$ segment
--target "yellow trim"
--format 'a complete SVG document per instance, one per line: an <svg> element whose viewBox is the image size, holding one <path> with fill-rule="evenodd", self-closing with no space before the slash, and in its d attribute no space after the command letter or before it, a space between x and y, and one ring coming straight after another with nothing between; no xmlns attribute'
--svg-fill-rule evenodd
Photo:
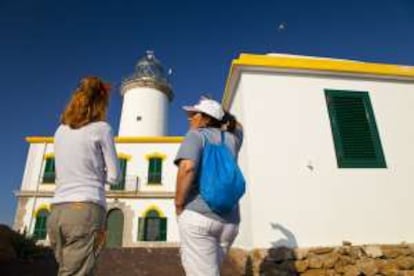
<svg viewBox="0 0 414 276"><path fill-rule="evenodd" d="M230 100L233 95L234 91L229 91L232 81L236 82L239 75L239 68L244 67L251 67L273 69L292 69L341 73L353 73L355 74L394 77L414 78L414 66L409 66L389 64L363 62L359 61L312 57L301 56L277 55L267 55L245 54L241 53L239 58L232 61L230 71L226 83L225 90L222 101L223 105L227 108L229 108Z"/></svg>
<svg viewBox="0 0 414 276"><path fill-rule="evenodd" d="M119 159L127 159L125 160L130 161L132 158L132 156L128 154L122 153L118 153L117 156Z"/></svg>
<svg viewBox="0 0 414 276"><path fill-rule="evenodd" d="M349 60L344 60L325 58L317 58L301 56L287 56L265 55L241 54L239 58L233 62L234 65L239 66L249 66L279 68L300 69L317 70L337 72L356 73L377 75L381 75L405 77L414 77L414 66L406 66L390 64L372 63Z"/></svg>
<svg viewBox="0 0 414 276"><path fill-rule="evenodd" d="M143 211L141 217L147 217L147 215L150 211L155 210L157 211L160 217L165 217L165 216L164 212L157 206L155 205L150 205L149 208L148 206L144 212Z"/></svg>
<svg viewBox="0 0 414 276"><path fill-rule="evenodd" d="M167 157L167 156L168 155L157 152L153 152L155 153L150 153L145 155L145 158L148 160L152 158L160 158L164 161Z"/></svg>
<svg viewBox="0 0 414 276"><path fill-rule="evenodd" d="M115 142L118 143L181 143L185 137L181 136L160 136L158 137L115 137ZM28 136L25 140L29 143L53 143L54 141L53 137L32 136Z"/></svg>
<svg viewBox="0 0 414 276"><path fill-rule="evenodd" d="M53 143L53 137L49 137L33 136L28 136L30 137L26 137L26 141L29 143Z"/></svg>
<svg viewBox="0 0 414 276"><path fill-rule="evenodd" d="M50 214L51 209L50 211L50 204L42 203L44 204L38 205L40 206L36 209L37 210L33 212L33 217L37 217L38 214L41 210L46 209Z"/></svg>
<svg viewBox="0 0 414 276"><path fill-rule="evenodd" d="M52 152L44 154L43 159L54 158L55 156L54 152Z"/></svg>

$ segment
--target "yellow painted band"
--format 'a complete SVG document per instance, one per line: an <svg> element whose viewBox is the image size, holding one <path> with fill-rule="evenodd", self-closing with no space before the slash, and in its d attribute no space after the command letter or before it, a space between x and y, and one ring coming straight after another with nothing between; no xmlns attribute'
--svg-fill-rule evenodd
<svg viewBox="0 0 414 276"><path fill-rule="evenodd" d="M44 154L43 158L46 159L50 158L54 158L55 156L54 152L51 152Z"/></svg>
<svg viewBox="0 0 414 276"><path fill-rule="evenodd" d="M115 137L115 142L118 143L181 143L185 137L181 136L161 136L159 137ZM28 143L53 143L54 141L53 137L52 137L30 136L25 138Z"/></svg>
<svg viewBox="0 0 414 276"><path fill-rule="evenodd" d="M166 154L158 153L160 152L155 152L153 153L147 154L146 153L145 158L148 160L152 158L159 158L163 160L166 159L167 155Z"/></svg>
<svg viewBox="0 0 414 276"><path fill-rule="evenodd" d="M263 55L241 54L239 58L233 62L233 65L240 66L253 66L264 67L281 68L313 70L330 71L334 72L355 73L405 77L414 77L414 66L407 66L390 64L374 63L346 60L323 58L301 57L303 56L281 56Z"/></svg>
<svg viewBox="0 0 414 276"><path fill-rule="evenodd" d="M118 153L117 155L119 159L126 159L128 161L132 159L132 156L128 154L122 153Z"/></svg>
<svg viewBox="0 0 414 276"><path fill-rule="evenodd" d="M141 217L146 217L149 212L153 210L157 211L160 217L165 217L165 215L163 211L157 206L156 205L152 205L147 208L146 209L142 214Z"/></svg>
<svg viewBox="0 0 414 276"><path fill-rule="evenodd" d="M39 206L33 214L33 217L37 217L38 213L42 210L47 210L50 214L50 204L47 204L46 203L39 205Z"/></svg>

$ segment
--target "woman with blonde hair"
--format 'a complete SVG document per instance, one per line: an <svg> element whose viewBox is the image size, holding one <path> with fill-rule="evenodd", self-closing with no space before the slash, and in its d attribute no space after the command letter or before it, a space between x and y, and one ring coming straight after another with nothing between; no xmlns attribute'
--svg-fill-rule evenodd
<svg viewBox="0 0 414 276"><path fill-rule="evenodd" d="M68 104L61 117L61 123L54 136L55 165L56 173L56 188L52 203L52 209L48 222L48 231L49 239L59 266L58 275L92 275L98 255L104 243L106 214L105 183L116 185L119 179L119 167L111 127L106 121L106 115L108 104L110 87L97 77L84 77L74 92Z"/></svg>

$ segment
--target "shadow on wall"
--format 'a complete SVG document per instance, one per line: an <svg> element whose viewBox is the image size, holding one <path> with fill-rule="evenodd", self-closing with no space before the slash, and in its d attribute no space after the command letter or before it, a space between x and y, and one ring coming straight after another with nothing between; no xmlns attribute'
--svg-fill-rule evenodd
<svg viewBox="0 0 414 276"><path fill-rule="evenodd" d="M270 226L277 234L278 236L283 235L279 239L271 243L271 247L272 248L268 249L266 256L261 260L259 271L261 276L277 275L288 275L290 276L299 274L295 267L295 256L294 249L298 247L297 241L294 235L290 230L283 226L277 223L271 223Z"/></svg>

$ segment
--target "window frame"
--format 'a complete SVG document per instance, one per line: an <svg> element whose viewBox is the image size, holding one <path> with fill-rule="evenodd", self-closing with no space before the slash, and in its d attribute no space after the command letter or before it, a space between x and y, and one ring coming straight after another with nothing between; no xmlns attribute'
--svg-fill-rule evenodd
<svg viewBox="0 0 414 276"><path fill-rule="evenodd" d="M44 165L42 177L42 184L55 184L56 180L55 157L45 157L44 160ZM49 170L50 168L50 172Z"/></svg>
<svg viewBox="0 0 414 276"><path fill-rule="evenodd" d="M37 240L45 240L47 237L47 221L50 214L49 210L45 209L41 209L37 212L35 220L35 224L33 232L33 238Z"/></svg>
<svg viewBox="0 0 414 276"><path fill-rule="evenodd" d="M373 109L368 92L364 91L341 90L333 89L324 89L325 97L330 123L334 144L338 168L387 168L384 154L377 126ZM372 144L376 157L372 159L366 158L353 158L345 157L346 155L344 148L344 140L339 129L340 122L338 120L337 111L331 102L333 97L356 98L361 99L363 104L370 135L372 140Z"/></svg>
<svg viewBox="0 0 414 276"><path fill-rule="evenodd" d="M162 176L163 162L163 158L159 157L150 157L148 161L148 165L147 184L150 185L161 185L162 183ZM151 166L153 165L155 161L157 161L159 162L159 166L158 171L156 165Z"/></svg>
<svg viewBox="0 0 414 276"><path fill-rule="evenodd" d="M126 178L127 167L128 163L128 159L123 157L118 157L119 166L120 168L121 178L118 184L116 185L110 185L110 190L113 191L121 191L125 190Z"/></svg>

